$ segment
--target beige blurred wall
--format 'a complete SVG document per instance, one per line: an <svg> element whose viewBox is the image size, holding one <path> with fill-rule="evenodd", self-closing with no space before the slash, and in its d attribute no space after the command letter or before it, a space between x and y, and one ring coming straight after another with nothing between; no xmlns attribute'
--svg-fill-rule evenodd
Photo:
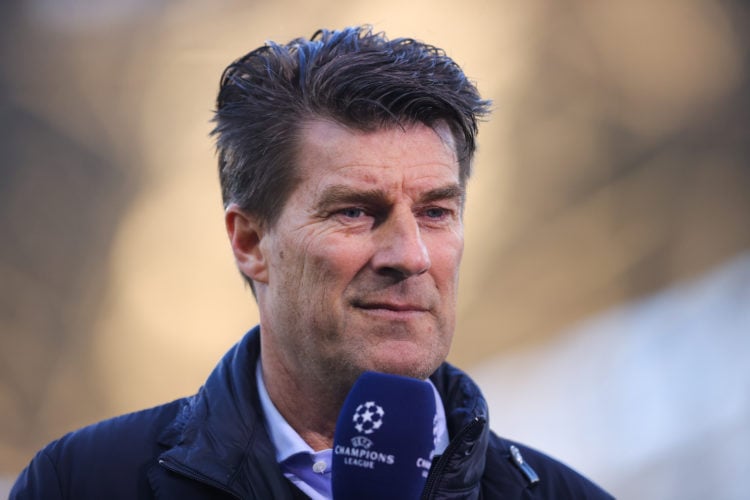
<svg viewBox="0 0 750 500"><path fill-rule="evenodd" d="M0 473L14 476L40 446L69 429L109 416L195 392L222 353L258 320L253 300L236 273L225 237L209 122L221 70L232 60L269 39L284 41L324 27L369 23L393 36L413 36L445 48L495 103L495 114L480 128L480 147L466 215L466 241L458 331L450 359L465 368L496 356L548 343L568 326L605 309L699 275L750 247L750 176L748 146L747 10L739 2L646 0L590 3L582 0L430 2L224 2L154 3L143 0L99 2L96 7L76 1L39 0L5 5L1 79L3 144L10 152L2 162L0 284Z"/></svg>

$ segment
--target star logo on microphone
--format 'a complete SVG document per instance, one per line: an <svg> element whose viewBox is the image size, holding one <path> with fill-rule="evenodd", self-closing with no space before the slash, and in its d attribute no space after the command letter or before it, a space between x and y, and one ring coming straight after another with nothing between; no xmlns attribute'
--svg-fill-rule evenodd
<svg viewBox="0 0 750 500"><path fill-rule="evenodd" d="M378 405L373 401L369 401L359 405L354 412L353 419L355 429L362 434L371 434L382 426L383 422L383 418L385 413L382 407Z"/></svg>

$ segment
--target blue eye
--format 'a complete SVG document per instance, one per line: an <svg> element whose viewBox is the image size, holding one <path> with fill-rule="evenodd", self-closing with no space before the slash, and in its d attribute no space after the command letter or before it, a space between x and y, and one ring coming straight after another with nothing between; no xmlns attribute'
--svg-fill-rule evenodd
<svg viewBox="0 0 750 500"><path fill-rule="evenodd" d="M424 213L427 217L435 219L438 219L443 217L447 214L447 210L442 208L437 207L433 207L425 210Z"/></svg>
<svg viewBox="0 0 750 500"><path fill-rule="evenodd" d="M348 207L343 209L338 212L343 216L349 218L358 218L366 214L365 213L364 209L357 207Z"/></svg>

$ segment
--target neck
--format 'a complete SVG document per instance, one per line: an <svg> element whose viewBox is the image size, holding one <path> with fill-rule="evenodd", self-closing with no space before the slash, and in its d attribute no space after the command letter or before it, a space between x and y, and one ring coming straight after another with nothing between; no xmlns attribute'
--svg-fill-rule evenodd
<svg viewBox="0 0 750 500"><path fill-rule="evenodd" d="M349 388L340 384L331 383L332 376L322 378L309 373L296 373L271 355L268 350L261 349L262 370L265 386L269 396L275 407L289 424L314 451L332 448L336 422Z"/></svg>

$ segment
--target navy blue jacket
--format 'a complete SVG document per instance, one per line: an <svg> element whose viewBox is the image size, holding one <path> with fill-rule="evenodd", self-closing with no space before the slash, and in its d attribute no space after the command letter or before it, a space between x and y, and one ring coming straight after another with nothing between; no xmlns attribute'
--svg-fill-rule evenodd
<svg viewBox="0 0 750 500"><path fill-rule="evenodd" d="M274 448L265 429L256 387L255 368L259 353L259 330L257 326L228 352L196 395L150 409L110 419L68 434L41 450L18 478L10 495L10 499L232 499L291 499L304 497L282 474L276 462ZM434 459L423 498L477 499L604 499L612 497L577 473L541 453L499 437L489 430L486 403L477 386L464 373L444 363L431 378L444 402L451 442L441 457Z"/></svg>

